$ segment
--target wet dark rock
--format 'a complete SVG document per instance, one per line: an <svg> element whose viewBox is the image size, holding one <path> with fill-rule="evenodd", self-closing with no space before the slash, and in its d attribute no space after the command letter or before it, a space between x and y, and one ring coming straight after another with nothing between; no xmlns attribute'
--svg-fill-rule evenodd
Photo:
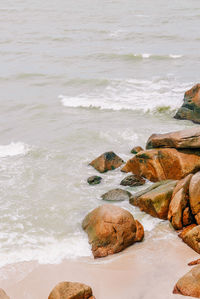
<svg viewBox="0 0 200 299"><path fill-rule="evenodd" d="M99 184L101 182L102 178L99 176L92 176L87 179L88 184L93 185Z"/></svg>
<svg viewBox="0 0 200 299"><path fill-rule="evenodd" d="M117 188L118 189L114 189L107 192L101 196L103 200L110 201L120 201L129 200L129 198L130 198L132 194L129 192L125 190Z"/></svg>
<svg viewBox="0 0 200 299"><path fill-rule="evenodd" d="M133 187L134 186L140 186L145 184L145 180L144 178L133 174L134 175L130 175L126 177L121 181L120 185Z"/></svg>

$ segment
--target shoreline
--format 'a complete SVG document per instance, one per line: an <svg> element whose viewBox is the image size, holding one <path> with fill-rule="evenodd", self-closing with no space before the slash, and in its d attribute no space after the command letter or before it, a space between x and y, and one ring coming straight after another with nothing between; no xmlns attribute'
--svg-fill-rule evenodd
<svg viewBox="0 0 200 299"><path fill-rule="evenodd" d="M98 259L88 258L78 258L74 260L65 260L59 264L39 264L35 261L12 264L4 267L0 269L1 276L0 283L0 287L4 289L10 298L17 299L41 299L48 298L48 296L57 283L64 281L71 281L84 283L90 285L96 299L120 299L124 298L129 299L148 299L152 298L157 299L161 299L181 298L183 295L176 295L172 294L173 288L179 278L192 268L186 264L200 256L177 237L172 239L151 240L150 238L140 243L136 243L120 253L113 256Z"/></svg>

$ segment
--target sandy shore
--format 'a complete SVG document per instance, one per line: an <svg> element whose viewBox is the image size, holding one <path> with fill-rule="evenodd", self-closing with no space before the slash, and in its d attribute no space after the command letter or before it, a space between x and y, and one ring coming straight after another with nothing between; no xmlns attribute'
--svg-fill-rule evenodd
<svg viewBox="0 0 200 299"><path fill-rule="evenodd" d="M15 264L1 268L0 273L0 285L12 299L42 299L47 298L51 290L58 282L65 281L75 281L85 283L91 286L97 299L155 299L184 298L181 296L172 294L173 287L177 280L191 268L186 263L200 256L182 242L178 237L172 239L154 240L149 239L139 244L135 244L119 254L102 259L94 260L90 258L71 260L66 260L59 264L40 265L36 262L27 262Z"/></svg>

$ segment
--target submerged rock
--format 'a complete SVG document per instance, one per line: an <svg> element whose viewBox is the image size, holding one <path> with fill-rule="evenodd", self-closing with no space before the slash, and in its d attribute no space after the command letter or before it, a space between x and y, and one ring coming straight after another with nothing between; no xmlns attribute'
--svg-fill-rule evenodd
<svg viewBox="0 0 200 299"><path fill-rule="evenodd" d="M101 155L90 163L89 165L93 166L96 170L102 173L106 172L109 170L113 170L121 166L124 162L122 159L113 152L111 151L112 152L107 152Z"/></svg>
<svg viewBox="0 0 200 299"><path fill-rule="evenodd" d="M132 174L134 175L130 175L124 178L120 183L120 185L133 187L134 186L139 186L144 185L146 181L145 180L145 179L139 176Z"/></svg>
<svg viewBox="0 0 200 299"><path fill-rule="evenodd" d="M176 294L180 294L185 296L189 296L193 297L200 298L200 265L195 267L181 278L179 279L174 288L173 293Z"/></svg>
<svg viewBox="0 0 200 299"><path fill-rule="evenodd" d="M50 294L48 298L49 299L95 299L95 298L92 294L92 289L88 286L84 284L76 282L62 282L58 284L57 284Z"/></svg>
<svg viewBox="0 0 200 299"><path fill-rule="evenodd" d="M186 91L184 95L183 104L179 109L174 117L174 118L179 119L185 119L190 120L196 123L200 123L200 84L197 84L190 89L191 90Z"/></svg>
<svg viewBox="0 0 200 299"><path fill-rule="evenodd" d="M155 149L143 151L135 155L134 157L127 161L126 165L120 171L127 172L131 172L134 174L145 177L149 180L154 182L168 179L179 180L191 173L197 172L200 168L200 155L199 151L189 150L178 150L174 148L162 148L158 149Z"/></svg>
<svg viewBox="0 0 200 299"><path fill-rule="evenodd" d="M132 148L131 153L133 154L137 154L139 152L145 150L141 147L139 146L135 146L137 147Z"/></svg>
<svg viewBox="0 0 200 299"><path fill-rule="evenodd" d="M99 184L101 182L102 178L99 176L92 176L87 179L88 184L93 185Z"/></svg>
<svg viewBox="0 0 200 299"><path fill-rule="evenodd" d="M172 132L164 134L155 134L151 135L147 142L146 148L148 149L157 148L177 148L184 148L195 149L200 148L200 127L195 127L191 128L179 131Z"/></svg>
<svg viewBox="0 0 200 299"><path fill-rule="evenodd" d="M139 192L134 194L130 199L130 204L137 206L143 211L149 214L154 217L156 217L162 219L167 219L168 212L171 199L173 191L177 183L177 181L168 180L166 181L162 181L154 184L148 188Z"/></svg>
<svg viewBox="0 0 200 299"><path fill-rule="evenodd" d="M129 200L129 199L132 194L129 192L125 190L117 188L118 189L114 189L107 192L101 196L102 199L108 201L120 201Z"/></svg>
<svg viewBox="0 0 200 299"><path fill-rule="evenodd" d="M8 297L4 290L0 288L0 299L10 299L10 297Z"/></svg>
<svg viewBox="0 0 200 299"><path fill-rule="evenodd" d="M88 214L83 221L82 225L83 229L88 233L89 242L92 246L92 251L95 258L102 257L119 252L136 242L141 241L143 238L144 234L141 223L135 221L134 218L130 212L117 206L105 204L95 209Z"/></svg>

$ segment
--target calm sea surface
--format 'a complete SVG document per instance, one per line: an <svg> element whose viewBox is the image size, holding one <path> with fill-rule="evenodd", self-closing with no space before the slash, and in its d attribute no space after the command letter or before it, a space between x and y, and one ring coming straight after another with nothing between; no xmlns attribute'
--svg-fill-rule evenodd
<svg viewBox="0 0 200 299"><path fill-rule="evenodd" d="M200 59L200 4L198 0L151 0L100 1L92 0L60 0L56 1L0 0L0 202L0 265L27 260L37 260L41 262L58 262L65 257L91 256L86 234L82 232L81 221L88 211L101 204L100 194L117 187L125 175L118 170L102 175L103 181L100 185L93 187L89 186L86 181L89 176L97 174L87 163L105 151L113 150L126 161L131 157L130 151L133 146L138 145L144 146L147 139L152 133L169 131L194 126L190 122L173 120L174 111L181 105L184 92L199 81ZM168 224L144 214L125 202L118 204L128 209L143 223L146 231L146 238L165 238L167 229L169 238L174 236ZM141 188L127 188L132 193Z"/></svg>

